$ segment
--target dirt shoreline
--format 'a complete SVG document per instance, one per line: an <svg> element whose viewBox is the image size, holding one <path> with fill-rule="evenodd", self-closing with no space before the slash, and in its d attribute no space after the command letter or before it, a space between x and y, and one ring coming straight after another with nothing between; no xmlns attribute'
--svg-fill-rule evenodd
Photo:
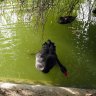
<svg viewBox="0 0 96 96"><path fill-rule="evenodd" d="M24 84L9 83L7 82L8 83L1 82L0 85L0 96L96 96L96 89L84 89L76 88L62 87L48 86L38 85Z"/></svg>

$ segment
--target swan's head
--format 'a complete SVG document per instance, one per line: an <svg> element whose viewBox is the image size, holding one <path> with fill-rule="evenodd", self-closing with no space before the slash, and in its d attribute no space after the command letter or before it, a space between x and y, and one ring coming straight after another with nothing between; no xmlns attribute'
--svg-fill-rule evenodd
<svg viewBox="0 0 96 96"><path fill-rule="evenodd" d="M60 65L59 64L61 72L67 77L68 75L67 69L64 67L66 66Z"/></svg>

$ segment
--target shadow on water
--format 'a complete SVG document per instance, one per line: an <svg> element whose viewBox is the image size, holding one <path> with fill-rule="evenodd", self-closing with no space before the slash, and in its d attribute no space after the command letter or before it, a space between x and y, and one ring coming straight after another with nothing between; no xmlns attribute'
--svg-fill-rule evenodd
<svg viewBox="0 0 96 96"><path fill-rule="evenodd" d="M43 84L51 84L61 86L68 86L81 87L92 88L96 88L96 81L95 83L96 77L96 73L95 69L96 67L95 60L96 54L95 45L96 37L95 30L96 18L92 13L93 3L89 1L85 1L84 3L81 3L80 8L78 11L78 13L77 17L75 21L69 24L65 25L61 25L57 23L56 18L56 16L54 19L54 16L50 14L48 19L44 27L43 26L44 30L42 34L42 28L39 26L38 30L35 30L34 25L35 19L33 15L29 11L31 10L23 11L18 9L18 5L16 8L10 5L10 6L6 4L6 7L2 5L2 10L0 10L0 39L0 76L2 80L3 76L5 78L13 79L15 82L14 78L18 78L18 80L26 80L23 82L27 82L27 80L32 81L36 83ZM56 65L48 74L44 74L36 69L34 65L35 65L35 53L39 51L43 42L44 42L49 39L51 39L56 45L56 50L59 60L60 58L61 63L65 65L68 71L68 77L66 78L60 71L59 67Z"/></svg>

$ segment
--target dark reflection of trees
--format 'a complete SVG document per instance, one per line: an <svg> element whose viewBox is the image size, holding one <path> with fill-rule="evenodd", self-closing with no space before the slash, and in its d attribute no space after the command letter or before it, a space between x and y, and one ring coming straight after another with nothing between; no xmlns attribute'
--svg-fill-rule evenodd
<svg viewBox="0 0 96 96"><path fill-rule="evenodd" d="M3 12L6 12L5 6L7 6L7 2L11 8L8 9L11 10L11 14L16 14L17 18L17 19L19 22L21 18L22 20L22 22L29 24L29 25L34 24L34 25L37 29L39 25L43 25L40 27L42 27L42 31L44 31L44 27L47 21L47 19L50 13L53 15L54 13L54 17L62 15L70 15L74 14L74 9L80 6L80 10L82 10L78 13L81 14L76 18L82 22L81 26L78 26L81 28L77 28L77 30L75 34L76 35L77 47L79 47L79 44L78 43L81 43L82 46L81 50L82 48L83 52L85 47L82 47L86 45L88 37L88 33L87 31L89 26L91 22L94 23L94 22L96 19L96 18L93 18L92 14L92 10L93 8L96 4L95 0L89 0L85 1L87 2L87 9L85 10L81 3L81 0L31 0L33 1L27 0L17 0L14 2L11 0L4 0L4 2L2 2L0 7L1 11L0 11L3 15ZM80 42L79 38L80 40L82 37L82 39ZM83 13L80 13L81 12ZM80 16L82 17L79 17ZM79 39L79 42L78 41Z"/></svg>
<svg viewBox="0 0 96 96"><path fill-rule="evenodd" d="M17 7L13 5L15 4L16 5L17 3L18 9L22 10L20 11L25 11L30 13L33 14L29 16L32 16L34 13L36 18L37 16L36 20L40 22L40 20L42 24L46 23L46 18L47 20L48 15L50 12L50 11L54 13L55 15L59 14L57 15L70 15L72 14L75 7L80 1L81 0L31 0L33 1L27 0L17 0L14 2L11 0L4 0L5 3L8 3L12 5L12 3L14 8Z"/></svg>
<svg viewBox="0 0 96 96"><path fill-rule="evenodd" d="M36 18L37 16L36 20L40 22L40 20L42 24L45 24L46 23L46 19L47 19L49 13L51 12L55 14L55 16L66 15L71 15L75 12L72 11L76 11L74 9L78 7L79 7L79 5L81 2L81 0L31 0L33 1L27 0L15 0L14 2L11 0L4 0L6 6L6 3L10 3L8 4L13 5L13 8L17 8L15 7L19 8L17 9L31 14L29 14L29 15L31 19L31 15L32 17L34 13ZM95 0L86 0L90 3L91 2L93 2L94 6L95 4ZM4 6L4 3L3 4ZM18 6L15 6L16 5Z"/></svg>

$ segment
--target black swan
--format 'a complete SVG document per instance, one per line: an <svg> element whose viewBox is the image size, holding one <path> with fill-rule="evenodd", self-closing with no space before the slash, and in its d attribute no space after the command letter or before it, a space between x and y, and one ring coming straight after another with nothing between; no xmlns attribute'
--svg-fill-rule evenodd
<svg viewBox="0 0 96 96"><path fill-rule="evenodd" d="M94 8L92 12L95 14L96 14L96 7L95 10Z"/></svg>
<svg viewBox="0 0 96 96"><path fill-rule="evenodd" d="M37 69L45 73L47 73L53 68L55 64L59 64L57 65L59 66L62 73L64 73L65 76L67 76L67 70L60 62L56 54L56 47L54 43L50 40L49 40L43 44L42 47L41 51L36 54L36 64L35 65Z"/></svg>
<svg viewBox="0 0 96 96"><path fill-rule="evenodd" d="M75 20L76 17L74 16L65 16L63 17L59 17L58 22L60 24L66 24L70 23Z"/></svg>

